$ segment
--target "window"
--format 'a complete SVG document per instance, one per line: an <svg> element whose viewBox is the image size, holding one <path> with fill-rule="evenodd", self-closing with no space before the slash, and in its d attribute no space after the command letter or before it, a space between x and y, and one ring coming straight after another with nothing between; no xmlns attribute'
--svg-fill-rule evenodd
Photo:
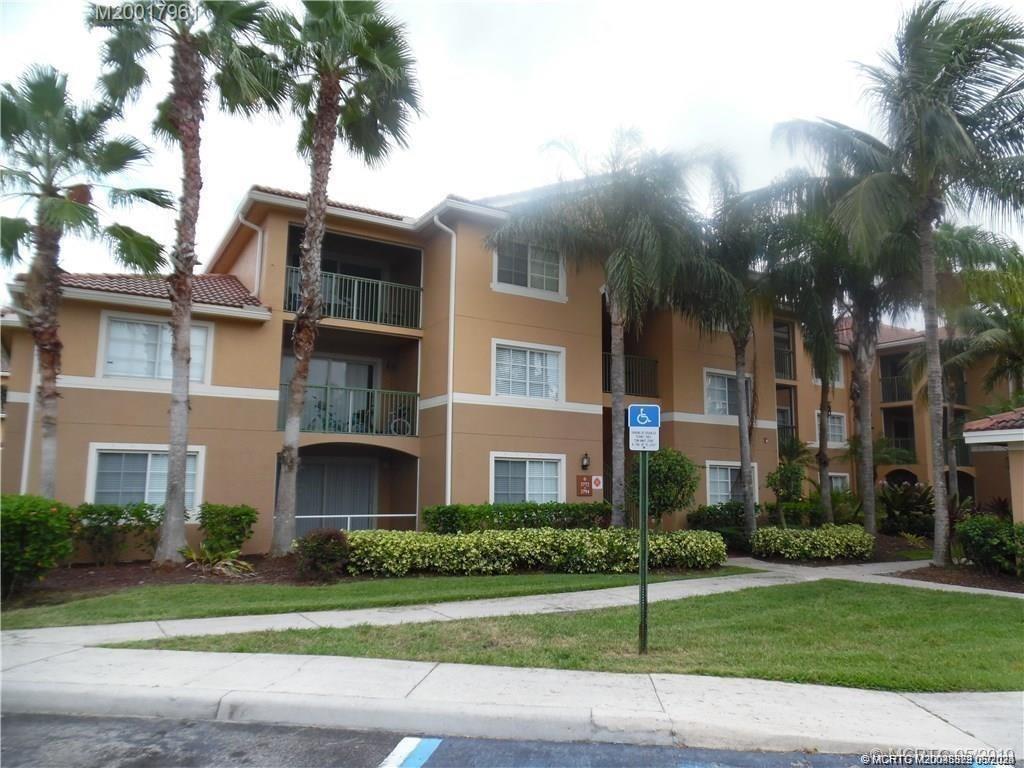
<svg viewBox="0 0 1024 768"><path fill-rule="evenodd" d="M97 452L93 502L97 504L126 504L143 502L158 505L164 504L166 496L167 476L167 451L124 451L102 450ZM195 509L196 479L198 455L196 451L187 455L185 505L187 509Z"/></svg>
<svg viewBox="0 0 1024 768"><path fill-rule="evenodd" d="M832 383L832 388L843 388L844 384L844 364L842 354L840 354L837 361L837 366L834 372ZM821 384L821 380L816 374L812 374L812 380L814 384L819 385Z"/></svg>
<svg viewBox="0 0 1024 768"><path fill-rule="evenodd" d="M561 368L561 353L557 351L517 347L498 344L495 348L495 395L556 400L560 400Z"/></svg>
<svg viewBox="0 0 1024 768"><path fill-rule="evenodd" d="M510 503L527 501L540 503L561 501L562 497L561 467L562 461L558 459L527 459L493 458L493 503Z"/></svg>
<svg viewBox="0 0 1024 768"><path fill-rule="evenodd" d="M837 491L846 492L850 490L850 478L848 474L843 473L839 474L829 474L833 491Z"/></svg>
<svg viewBox="0 0 1024 768"><path fill-rule="evenodd" d="M557 251L532 245L515 244L498 248L495 258L495 283L498 284L554 294L562 294L562 276L561 259Z"/></svg>
<svg viewBox="0 0 1024 768"><path fill-rule="evenodd" d="M831 443L845 443L847 439L846 436L846 423L844 414L830 413L828 419L828 441Z"/></svg>
<svg viewBox="0 0 1024 768"><path fill-rule="evenodd" d="M104 369L104 375L143 378L171 379L171 328L167 322L153 322L110 317L108 321ZM209 326L195 323L191 329L191 357L190 380L202 382L205 378Z"/></svg>
<svg viewBox="0 0 1024 768"><path fill-rule="evenodd" d="M739 411L737 400L736 376L731 374L705 372L705 410L706 414L723 415L738 415ZM751 394L749 377L746 383L748 402Z"/></svg>

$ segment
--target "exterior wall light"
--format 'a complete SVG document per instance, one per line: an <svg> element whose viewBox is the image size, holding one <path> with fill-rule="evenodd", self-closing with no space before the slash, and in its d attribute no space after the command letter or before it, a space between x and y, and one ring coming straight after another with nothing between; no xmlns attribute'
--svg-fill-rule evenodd
<svg viewBox="0 0 1024 768"><path fill-rule="evenodd" d="M580 465L582 470L587 470L590 466L591 461L590 460L589 453L585 452L581 458Z"/></svg>

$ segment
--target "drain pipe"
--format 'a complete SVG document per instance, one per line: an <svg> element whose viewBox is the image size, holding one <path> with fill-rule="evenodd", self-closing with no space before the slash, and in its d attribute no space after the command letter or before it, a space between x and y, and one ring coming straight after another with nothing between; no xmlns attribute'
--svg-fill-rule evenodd
<svg viewBox="0 0 1024 768"><path fill-rule="evenodd" d="M257 255L257 259L254 283L252 291L254 295L258 296L261 280L263 261L263 228L247 220L240 211L237 218L239 223L253 230L257 233L257 241L256 245Z"/></svg>
<svg viewBox="0 0 1024 768"><path fill-rule="evenodd" d="M453 435L453 395L454 371L455 306L456 273L457 259L457 237L455 231L442 223L438 215L434 215L433 220L435 225L443 231L448 233L450 238L450 269L449 292L448 327L447 389L446 404L445 481L445 505L451 504L452 477Z"/></svg>

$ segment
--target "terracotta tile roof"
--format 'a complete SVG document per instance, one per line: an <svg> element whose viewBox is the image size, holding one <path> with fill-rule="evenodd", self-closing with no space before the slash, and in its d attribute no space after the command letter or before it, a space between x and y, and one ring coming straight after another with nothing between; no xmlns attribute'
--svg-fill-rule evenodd
<svg viewBox="0 0 1024 768"><path fill-rule="evenodd" d="M888 344L909 341L923 340L924 332L919 330L903 328L882 323L879 332L878 344ZM849 346L852 341L849 318L842 318L838 324L838 338L841 345Z"/></svg>
<svg viewBox="0 0 1024 768"><path fill-rule="evenodd" d="M339 208L400 221L406 221L407 217L366 207L330 200L328 200L328 205L332 207ZM297 200L304 201L307 199L307 194L280 189L262 185L254 185L250 188L253 190Z"/></svg>
<svg viewBox="0 0 1024 768"><path fill-rule="evenodd" d="M170 298L165 276L114 273L102 274L78 273L62 273L61 278L61 287L83 289L156 298ZM193 299L195 303L241 308L261 306L261 302L233 275L219 274L195 274L193 286Z"/></svg>
<svg viewBox="0 0 1024 768"><path fill-rule="evenodd" d="M964 432L974 432L1013 429L1024 429L1024 406L1013 410L975 420L966 423L963 428Z"/></svg>

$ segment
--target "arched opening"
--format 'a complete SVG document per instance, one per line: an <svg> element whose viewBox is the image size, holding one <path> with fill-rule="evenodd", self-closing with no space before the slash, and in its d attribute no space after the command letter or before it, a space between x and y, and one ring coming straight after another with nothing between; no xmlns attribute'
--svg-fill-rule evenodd
<svg viewBox="0 0 1024 768"><path fill-rule="evenodd" d="M379 528L412 530L416 528L418 505L417 489L418 459L411 455L381 447L347 443L318 443L300 448L300 462L297 483L296 518L296 535L301 536L313 529L326 528L349 530L362 530Z"/></svg>
<svg viewBox="0 0 1024 768"><path fill-rule="evenodd" d="M904 469L896 469L886 474L885 479L885 483L892 485L900 485L905 483L912 484L916 484L918 480L917 476L911 471Z"/></svg>
<svg viewBox="0 0 1024 768"><path fill-rule="evenodd" d="M974 476L963 471L958 471L957 476L959 492L959 498L961 502L969 497L977 501L975 484L975 480ZM947 471L946 478L947 490L949 486L949 474Z"/></svg>

